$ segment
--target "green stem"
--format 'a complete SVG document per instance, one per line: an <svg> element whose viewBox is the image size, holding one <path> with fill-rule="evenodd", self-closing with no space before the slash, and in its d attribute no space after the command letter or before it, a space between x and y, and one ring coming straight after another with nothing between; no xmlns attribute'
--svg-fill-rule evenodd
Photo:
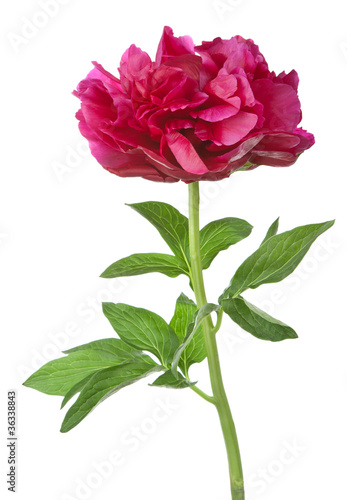
<svg viewBox="0 0 347 500"><path fill-rule="evenodd" d="M213 398L219 417L226 448L228 460L232 500L244 500L244 489L243 476L239 448L235 428L223 383L215 334L216 330L220 325L221 315L218 316L216 327L214 327L210 316L205 319L202 324L207 355ZM191 277L198 308L202 307L207 302L203 279L200 249L199 224L199 186L198 182L189 183L189 240L191 267Z"/></svg>
<svg viewBox="0 0 347 500"><path fill-rule="evenodd" d="M216 334L219 330L221 326L223 314L223 310L222 308L217 311L217 318L216 325L212 328L211 333Z"/></svg>
<svg viewBox="0 0 347 500"><path fill-rule="evenodd" d="M198 394L201 397L207 401L213 404L215 403L214 398L208 395L203 391L196 386L197 385L194 385L190 386L191 389L192 390Z"/></svg>

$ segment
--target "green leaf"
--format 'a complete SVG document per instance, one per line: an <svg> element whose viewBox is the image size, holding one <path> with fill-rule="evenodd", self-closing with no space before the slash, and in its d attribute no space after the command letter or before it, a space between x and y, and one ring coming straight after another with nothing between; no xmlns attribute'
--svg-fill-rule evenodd
<svg viewBox="0 0 347 500"><path fill-rule="evenodd" d="M119 339L110 338L91 342L65 351L67 356L49 362L32 375L24 384L48 394L65 396L62 403L62 409L75 394L80 393L79 397L67 413L62 428L62 432L66 432L76 425L101 401L121 388L138 380L147 374L164 369L149 356L136 349Z"/></svg>
<svg viewBox="0 0 347 500"><path fill-rule="evenodd" d="M249 257L239 267L231 281L230 285L224 292L219 300L230 297L236 297L248 288L256 288L262 284L269 283L274 283L282 280L290 274L296 268L303 258L316 238L323 233L333 225L335 221L329 221L324 223L301 226L294 229L271 237L266 241Z"/></svg>
<svg viewBox="0 0 347 500"><path fill-rule="evenodd" d="M181 274L189 274L189 272L186 265L181 265L180 260L175 256L157 253L144 253L140 254L135 254L121 259L111 265L102 273L100 277L105 278L112 278L133 276L155 272L158 272L164 274L169 277L176 277Z"/></svg>
<svg viewBox="0 0 347 500"><path fill-rule="evenodd" d="M188 325L194 321L197 310L196 304L183 293L178 297L173 317L170 322L170 324L179 339L180 343L183 343L185 337L187 332ZM195 363L199 363L206 358L206 351L202 328L199 326L194 336L184 350L181 355L179 366L182 369L183 373L187 375L190 366Z"/></svg>
<svg viewBox="0 0 347 500"><path fill-rule="evenodd" d="M297 338L297 334L291 327L272 317L252 304L246 301L243 297L239 296L239 297L222 300L222 306L224 311L229 315L231 319L245 330L257 338L274 342L290 339Z"/></svg>
<svg viewBox="0 0 347 500"><path fill-rule="evenodd" d="M262 244L266 242L269 238L277 234L279 225L279 216L272 224L269 228L263 241L262 240Z"/></svg>
<svg viewBox="0 0 347 500"><path fill-rule="evenodd" d="M206 270L220 251L225 250L234 244L249 236L252 230L252 226L247 222L241 219L235 218L226 218L214 221L206 225L200 232L200 242L202 262L202 268Z"/></svg>
<svg viewBox="0 0 347 500"><path fill-rule="evenodd" d="M65 417L61 428L61 432L67 432L73 428L79 423L99 404L107 398L122 388L135 382L152 373L163 369L159 366L152 366L138 361L134 361L114 367L107 368L96 373L86 384L82 389L78 398L68 411Z"/></svg>
<svg viewBox="0 0 347 500"><path fill-rule="evenodd" d="M122 340L137 349L144 349L156 355L162 364L167 368L172 359L178 344L178 339L175 333L163 318L153 312L143 309L120 303L116 304L110 303L103 303L103 311L112 326Z"/></svg>
<svg viewBox="0 0 347 500"><path fill-rule="evenodd" d="M195 316L195 320L188 325L187 332L183 342L178 348L175 353L173 359L171 369L174 375L177 376L177 369L182 353L189 344L196 333L203 320L213 312L221 309L221 306L209 303L207 303L198 310Z"/></svg>
<svg viewBox="0 0 347 500"><path fill-rule="evenodd" d="M129 204L129 206L135 210L148 220L158 231L175 255L183 262L189 262L189 246L188 223L188 219L172 206L168 204L160 202L151 201L141 203Z"/></svg>
<svg viewBox="0 0 347 500"><path fill-rule="evenodd" d="M73 396L80 392L90 379L94 376L95 372L93 372L88 375L80 381L73 386L65 395L61 404L61 409L70 401Z"/></svg>
<svg viewBox="0 0 347 500"><path fill-rule="evenodd" d="M83 350L79 352L72 352L67 356L48 362L32 375L24 382L25 386L30 387L47 394L64 396L73 386L90 374L105 368L121 364L125 361L116 355L103 351L91 350Z"/></svg>
<svg viewBox="0 0 347 500"><path fill-rule="evenodd" d="M155 386L159 386L163 387L180 389L189 387L196 384L196 382L191 382L184 377L183 377L181 373L177 373L177 377L173 374L171 370L167 370L167 371L158 377L153 383L148 385Z"/></svg>
<svg viewBox="0 0 347 500"><path fill-rule="evenodd" d="M125 342L119 339L115 338L104 339L95 341L72 348L63 352L66 354L77 352L85 350L91 350L108 353L116 358L117 364L130 361L137 359L145 363L153 364L153 360L147 355L131 346Z"/></svg>

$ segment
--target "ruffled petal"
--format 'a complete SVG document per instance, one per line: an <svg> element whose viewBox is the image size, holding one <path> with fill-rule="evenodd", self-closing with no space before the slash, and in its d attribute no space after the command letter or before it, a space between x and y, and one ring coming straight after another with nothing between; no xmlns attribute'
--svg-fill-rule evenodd
<svg viewBox="0 0 347 500"><path fill-rule="evenodd" d="M236 115L219 122L211 123L200 121L198 122L195 130L198 137L203 141L210 140L214 142L218 145L232 146L244 138L255 126L258 120L257 115L241 111Z"/></svg>
<svg viewBox="0 0 347 500"><path fill-rule="evenodd" d="M237 83L237 79L234 75L228 74L219 74L216 78L212 80L205 86L204 91L208 92L218 97L223 100L228 102L228 98L229 99L233 97L238 87Z"/></svg>
<svg viewBox="0 0 347 500"><path fill-rule="evenodd" d="M297 126L301 119L301 114L300 103L296 92L291 85L276 83L266 79L255 80L252 84L252 89L256 99L264 105L263 115L265 119L263 127L275 131L280 131L293 132Z"/></svg>
<svg viewBox="0 0 347 500"><path fill-rule="evenodd" d="M301 110L297 92L299 79L296 72L270 73L266 61L252 40L237 36L227 40L218 38L195 47L190 36L175 37L171 28L165 27L158 48L156 61L152 62L147 53L133 45L123 54L119 69L120 80L94 61L94 68L73 93L81 100L81 107L76 115L82 135L87 138L93 155L109 171L123 177L138 177L161 182L174 182L181 180L187 183L199 180L219 180L238 170L252 169L262 164L279 167L292 165L300 154L315 144L313 135L298 127L301 119Z"/></svg>
<svg viewBox="0 0 347 500"><path fill-rule="evenodd" d="M148 54L136 46L133 44L123 53L119 69L121 83L124 91L131 95L134 90L138 92L141 95L145 94L143 85L145 85L151 69L152 69L152 62Z"/></svg>
<svg viewBox="0 0 347 500"><path fill-rule="evenodd" d="M201 66L202 64L201 57L196 55L190 54L185 54L185 55L173 57L167 60L164 64L164 66L168 66L180 69L190 78L195 79L193 80L199 81Z"/></svg>
<svg viewBox="0 0 347 500"><path fill-rule="evenodd" d="M162 64L172 57L180 56L186 54L195 54L194 43L191 37L187 36L175 37L173 34L173 30L169 26L165 26L163 32L161 39L158 46L156 57L156 61L157 65Z"/></svg>
<svg viewBox="0 0 347 500"><path fill-rule="evenodd" d="M188 139L187 139L181 134L176 131L174 131L165 136L168 144L173 154L178 162L182 167L182 168L188 172L200 175L209 172L207 168L192 145Z"/></svg>
<svg viewBox="0 0 347 500"><path fill-rule="evenodd" d="M240 99L237 97L233 98L234 105L229 104L225 105L220 105L211 107L195 112L191 112L192 117L197 117L209 122L215 122L220 121L235 115L239 112L240 108Z"/></svg>

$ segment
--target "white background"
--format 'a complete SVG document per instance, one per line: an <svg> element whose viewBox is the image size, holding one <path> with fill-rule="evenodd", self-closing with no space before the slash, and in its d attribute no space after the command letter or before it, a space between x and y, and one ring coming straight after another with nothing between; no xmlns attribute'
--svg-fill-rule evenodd
<svg viewBox="0 0 347 500"><path fill-rule="evenodd" d="M255 39L274 71L297 69L300 79L299 93L303 110L303 126L316 135L316 145L287 170L262 167L252 172L235 174L227 182L202 184L202 224L221 217L232 216L246 219L255 227L251 237L222 253L205 274L209 301L215 301L242 260L257 247L271 222L280 215L281 231L304 224L337 218L336 224L312 248L293 278L249 292L248 298L297 330L300 339L271 344L242 333L226 316L218 336L225 383L239 435L248 500L341 499L346 497L347 346L345 313L346 249L346 90L347 58L346 5L341 1L220 0L130 1L82 0L61 1L49 18L42 16L44 1L20 0L2 3L2 139L0 215L1 340L6 349L1 351L1 489L12 499L6 488L6 391L16 389L18 405L18 500L137 499L176 499L225 500L229 498L226 456L215 409L189 390L177 391L148 387L146 380L124 390L106 401L69 434L58 433L64 412L59 410L61 399L20 386L26 377L51 357L58 357L62 349L113 335L113 331L100 311L100 301L125 302L153 310L169 321L179 292L191 293L184 277L172 279L156 274L116 281L97 278L110 263L133 252L167 250L156 230L123 203L161 199L186 212L187 186L182 183L167 185L136 179L121 179L108 173L87 153L74 116L79 102L70 93L90 69L93 59L115 74L122 53L133 42L153 56L164 24L172 26L176 35L190 34L197 43L219 36L227 39L236 34ZM200 364L191 372L203 389L209 391L206 363ZM161 412L161 423L153 420L160 404L175 407ZM121 453L123 463L110 466L110 454ZM142 439L128 440L135 427L142 429ZM24 39L29 34L28 20L43 24ZM102 462L105 478L95 472Z"/></svg>

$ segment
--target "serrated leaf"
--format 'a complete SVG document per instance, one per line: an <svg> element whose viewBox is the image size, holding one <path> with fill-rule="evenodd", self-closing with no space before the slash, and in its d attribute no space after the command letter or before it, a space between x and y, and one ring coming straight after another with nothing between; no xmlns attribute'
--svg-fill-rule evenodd
<svg viewBox="0 0 347 500"><path fill-rule="evenodd" d="M189 246L188 223L188 219L177 210L177 209L166 203L152 201L140 203L130 204L128 205L135 210L148 220L158 231L175 255L180 259L181 263L189 262Z"/></svg>
<svg viewBox="0 0 347 500"><path fill-rule="evenodd" d="M268 230L264 239L262 242L262 244L266 242L269 238L277 234L279 226L279 216L271 225Z"/></svg>
<svg viewBox="0 0 347 500"><path fill-rule="evenodd" d="M323 233L333 225L335 221L329 221L324 223L301 226L289 231L279 234L273 236L266 241L249 257L239 267L231 281L230 285L224 292L219 300L230 297L236 297L248 288L256 288L262 284L269 283L274 283L282 280L290 274L296 268L303 258L316 238Z"/></svg>
<svg viewBox="0 0 347 500"><path fill-rule="evenodd" d="M167 370L167 371L158 377L153 383L148 385L155 386L159 386L163 387L180 389L189 387L196 384L196 382L191 382L184 377L181 373L177 373L177 377L173 374L171 370Z"/></svg>
<svg viewBox="0 0 347 500"><path fill-rule="evenodd" d="M73 428L79 423L99 404L110 396L126 386L131 384L152 373L163 369L159 366L151 366L145 363L136 361L113 367L107 368L96 373L86 384L82 389L76 401L68 411L65 417L61 428L61 432L67 432Z"/></svg>
<svg viewBox="0 0 347 500"><path fill-rule="evenodd" d="M221 306L215 304L207 303L198 310L195 316L195 320L188 325L187 332L183 342L177 349L173 357L171 369L174 375L177 376L177 369L182 353L190 342L196 333L203 320L213 312L221 309Z"/></svg>
<svg viewBox="0 0 347 500"><path fill-rule="evenodd" d="M83 379L88 375L102 369L109 367L119 365L125 361L119 358L119 357L103 351L84 350L80 352L72 352L67 356L48 362L26 380L23 385L27 386L47 394L64 396L72 387Z"/></svg>
<svg viewBox="0 0 347 500"><path fill-rule="evenodd" d="M103 311L106 317L110 322L112 326L122 340L137 349L142 349L148 351L157 356L163 366L168 367L178 346L178 339L172 328L167 324L163 318L153 312L143 309L120 303L116 304L110 303L103 303Z"/></svg>
<svg viewBox="0 0 347 500"><path fill-rule="evenodd" d="M249 236L252 230L252 226L247 222L241 219L235 218L226 218L214 221L206 225L200 232L200 241L202 264L202 269L207 269L220 251L225 250L234 244Z"/></svg>
<svg viewBox="0 0 347 500"><path fill-rule="evenodd" d="M242 296L237 296L239 297L222 300L222 306L224 311L229 315L231 319L245 330L257 338L274 342L290 339L297 338L296 332L289 326L274 318L247 301Z"/></svg>
<svg viewBox="0 0 347 500"><path fill-rule="evenodd" d="M185 337L187 332L188 325L193 322L197 311L197 305L183 293L177 298L174 315L170 322L170 324L179 339L180 343L183 343ZM203 334L201 326L199 326L195 334L182 353L179 365L183 372L183 373L187 374L190 366L195 363L199 363L206 358L206 352Z"/></svg>
<svg viewBox="0 0 347 500"><path fill-rule="evenodd" d="M133 276L150 273L157 272L161 273L169 277L176 277L181 274L189 274L189 272L186 265L181 263L179 259L175 256L157 253L142 253L138 254L134 254L119 260L111 265L102 273L100 277L105 278L112 278Z"/></svg>

